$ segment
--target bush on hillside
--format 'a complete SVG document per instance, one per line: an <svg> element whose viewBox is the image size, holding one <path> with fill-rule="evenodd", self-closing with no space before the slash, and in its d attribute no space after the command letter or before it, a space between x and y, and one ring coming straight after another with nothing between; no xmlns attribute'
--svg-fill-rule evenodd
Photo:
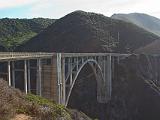
<svg viewBox="0 0 160 120"><path fill-rule="evenodd" d="M49 120L53 120L61 117L67 120L71 119L70 114L69 116L68 110L61 105L58 105L51 101L41 97L34 95L30 94L26 95L14 88L8 86L8 84L6 81L0 80L0 120L8 120L11 118L16 114L26 114L37 118L38 119Z"/></svg>

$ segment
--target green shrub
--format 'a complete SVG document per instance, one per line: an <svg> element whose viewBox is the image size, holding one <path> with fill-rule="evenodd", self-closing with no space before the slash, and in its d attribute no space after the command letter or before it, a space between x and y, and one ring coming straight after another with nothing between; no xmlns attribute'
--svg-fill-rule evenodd
<svg viewBox="0 0 160 120"><path fill-rule="evenodd" d="M54 119L53 120L59 117L63 117L67 120L70 120L71 118L69 114L67 109L62 105L56 104L52 101L41 97L36 95L31 94L27 94L29 95L26 95L26 100L32 103L33 104L35 104L33 105L38 107L31 109L30 109L27 107L28 109L26 110L29 110L27 113L28 114L32 115L39 116L40 119L52 119L50 120ZM32 112L30 114L29 112L29 111Z"/></svg>
<svg viewBox="0 0 160 120"><path fill-rule="evenodd" d="M44 106L42 105L46 106L44 105L50 106L54 105L52 101L49 100L39 96L31 94L27 94L26 96L26 100L31 101L29 102L33 102L39 105L40 105Z"/></svg>

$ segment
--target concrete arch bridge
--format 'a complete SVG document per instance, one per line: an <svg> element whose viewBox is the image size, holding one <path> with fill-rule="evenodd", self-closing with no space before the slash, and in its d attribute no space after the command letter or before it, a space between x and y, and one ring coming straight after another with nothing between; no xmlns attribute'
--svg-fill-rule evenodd
<svg viewBox="0 0 160 120"><path fill-rule="evenodd" d="M129 54L107 53L44 53L36 52L32 53L16 52L0 52L0 78L7 80L9 85L14 87L19 88L26 93L33 93L53 100L60 104L67 106L74 86L78 76L81 71L87 64L90 65L93 70L97 83L97 101L100 103L107 103L111 99L112 89L112 77L114 74L114 66L115 62L119 63L119 60L129 56Z"/></svg>

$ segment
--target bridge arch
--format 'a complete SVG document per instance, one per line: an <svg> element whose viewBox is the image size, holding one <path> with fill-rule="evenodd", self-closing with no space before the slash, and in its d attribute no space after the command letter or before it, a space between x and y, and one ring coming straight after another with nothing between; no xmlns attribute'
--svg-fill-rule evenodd
<svg viewBox="0 0 160 120"><path fill-rule="evenodd" d="M67 106L72 92L73 88L78 77L83 68L88 64L89 64L92 69L96 79L97 85L97 99L99 99L100 95L99 94L101 90L100 89L101 85L103 85L104 81L104 74L100 65L97 61L98 60L93 59L89 59L87 60L81 65L77 71L75 76L73 80L73 82L69 90L66 100L65 106Z"/></svg>

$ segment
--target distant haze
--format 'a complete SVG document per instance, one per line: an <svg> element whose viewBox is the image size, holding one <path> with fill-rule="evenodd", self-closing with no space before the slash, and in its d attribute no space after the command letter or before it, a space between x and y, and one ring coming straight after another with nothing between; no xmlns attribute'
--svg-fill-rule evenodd
<svg viewBox="0 0 160 120"><path fill-rule="evenodd" d="M149 30L148 31L153 33L159 36L160 36L160 19L144 14L136 13L132 13L130 14L116 14L112 15L112 18L122 20L128 22L130 22L137 25L138 26L144 28L145 30Z"/></svg>
<svg viewBox="0 0 160 120"><path fill-rule="evenodd" d="M36 17L55 18L59 18L73 11L78 10L82 10L90 12L94 12L103 14L107 16L110 16L115 13L134 13L132 12L144 13L160 18L160 9L159 4L160 6L160 1L158 0L109 0L0 0L0 18L8 17L11 18L32 18Z"/></svg>

